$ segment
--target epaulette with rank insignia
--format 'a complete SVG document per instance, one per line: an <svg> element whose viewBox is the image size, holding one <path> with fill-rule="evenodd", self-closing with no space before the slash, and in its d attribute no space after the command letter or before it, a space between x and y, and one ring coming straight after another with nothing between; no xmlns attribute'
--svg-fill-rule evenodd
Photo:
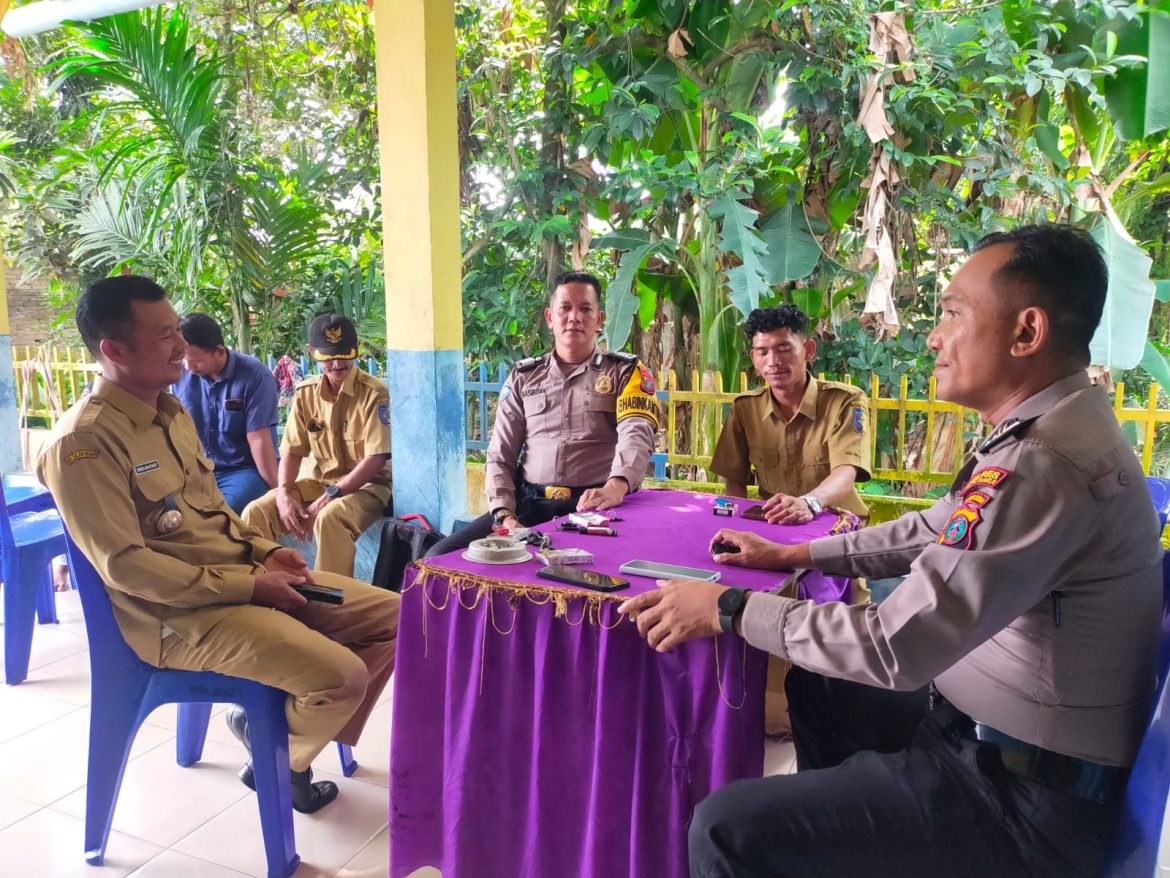
<svg viewBox="0 0 1170 878"><path fill-rule="evenodd" d="M639 359L637 355L630 353L619 351L605 351L604 353L609 356L613 357L628 363L637 363Z"/></svg>
<svg viewBox="0 0 1170 878"><path fill-rule="evenodd" d="M515 371L520 372L528 370L536 366L542 361L543 357L539 356L534 357L530 357L517 362L513 367Z"/></svg>
<svg viewBox="0 0 1170 878"><path fill-rule="evenodd" d="M1009 438L1022 436L1038 417L1033 417L1026 419L1009 419L1001 423L992 433L989 437L982 442L978 449L978 453L985 454L989 453Z"/></svg>

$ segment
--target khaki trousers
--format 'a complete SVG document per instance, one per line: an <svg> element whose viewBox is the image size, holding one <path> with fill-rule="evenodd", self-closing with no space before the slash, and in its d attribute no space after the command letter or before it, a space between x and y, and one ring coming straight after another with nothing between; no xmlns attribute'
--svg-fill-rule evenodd
<svg viewBox="0 0 1170 878"><path fill-rule="evenodd" d="M353 574L357 540L363 532L382 517L387 504L386 489L367 487L329 502L317 516L313 530L317 551L314 569L339 574L350 578ZM241 515L245 523L259 531L262 536L273 541L289 532L280 519L276 499L277 490L273 489L247 506ZM297 481L294 490L304 504L312 503L324 493L325 484L311 478Z"/></svg>
<svg viewBox="0 0 1170 878"><path fill-rule="evenodd" d="M400 595L345 577L320 572L313 577L316 583L345 590L345 602L338 606L310 601L306 607L289 613L253 605L242 605L211 628L195 646L172 634L163 640L160 667L187 670L207 670L261 682L289 693L285 708L288 723L290 767L302 772L332 740L355 745L370 714L394 668Z"/></svg>

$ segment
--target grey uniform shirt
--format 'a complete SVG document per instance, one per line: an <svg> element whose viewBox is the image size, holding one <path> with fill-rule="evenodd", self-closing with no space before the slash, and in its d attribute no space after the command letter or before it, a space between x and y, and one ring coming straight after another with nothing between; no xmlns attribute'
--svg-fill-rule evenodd
<svg viewBox="0 0 1170 878"><path fill-rule="evenodd" d="M742 631L749 642L819 673L888 688L914 689L934 680L941 693L966 714L1011 736L1060 753L1112 765L1131 765L1147 723L1154 689L1162 600L1161 551L1156 517L1140 465L1121 432L1104 392L1079 372L1061 379L1019 405L1007 418L1022 422L987 444L963 467L947 495L928 509L879 526L811 543L814 567L831 573L878 578L908 575L880 606L815 605L771 595L754 595L743 612Z"/></svg>
<svg viewBox="0 0 1170 878"><path fill-rule="evenodd" d="M524 447L523 478L532 483L577 488L603 485L610 477L624 477L631 493L640 487L653 449L658 415L653 377L633 355L596 351L584 363L565 368L551 353L517 363L501 392L487 457L485 486L490 509L516 509L516 487L520 478L520 452Z"/></svg>

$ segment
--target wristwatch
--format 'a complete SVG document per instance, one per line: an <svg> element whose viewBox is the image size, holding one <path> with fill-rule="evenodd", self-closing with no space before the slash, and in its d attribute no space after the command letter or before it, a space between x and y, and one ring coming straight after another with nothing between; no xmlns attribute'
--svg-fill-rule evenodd
<svg viewBox="0 0 1170 878"><path fill-rule="evenodd" d="M822 512L823 508L822 504L816 497L811 494L806 494L799 498L807 504L814 517L818 515Z"/></svg>
<svg viewBox="0 0 1170 878"><path fill-rule="evenodd" d="M338 484L331 484L326 487L324 492L331 500L342 496L342 491Z"/></svg>
<svg viewBox="0 0 1170 878"><path fill-rule="evenodd" d="M501 526L507 518L514 516L514 511L505 507L501 507L493 511L492 516L492 521L495 526Z"/></svg>
<svg viewBox="0 0 1170 878"><path fill-rule="evenodd" d="M745 589L733 587L729 587L724 590L718 599L717 607L720 626L724 632L733 632L735 622L745 606L747 599L747 593Z"/></svg>

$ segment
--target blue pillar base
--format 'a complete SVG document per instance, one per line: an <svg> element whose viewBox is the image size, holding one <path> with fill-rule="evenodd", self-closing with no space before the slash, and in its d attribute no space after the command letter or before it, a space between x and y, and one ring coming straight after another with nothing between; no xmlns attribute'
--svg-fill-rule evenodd
<svg viewBox="0 0 1170 878"><path fill-rule="evenodd" d="M13 350L10 335L0 335L0 472L15 472L23 469L20 426L14 372ZM0 271L3 271L3 262L0 260Z"/></svg>
<svg viewBox="0 0 1170 878"><path fill-rule="evenodd" d="M465 517L467 501L464 396L464 362L462 349L439 351L388 350L391 428L393 499L395 514L421 513L437 528L448 534L455 519Z"/></svg>

